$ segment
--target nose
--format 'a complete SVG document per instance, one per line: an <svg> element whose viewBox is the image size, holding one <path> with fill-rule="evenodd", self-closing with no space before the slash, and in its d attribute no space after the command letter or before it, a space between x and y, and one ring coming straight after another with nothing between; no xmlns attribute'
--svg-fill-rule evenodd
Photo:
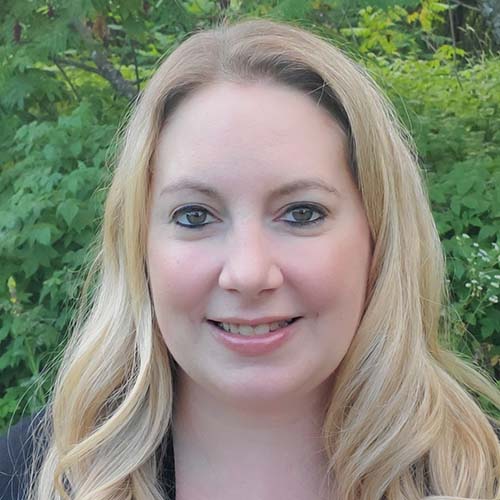
<svg viewBox="0 0 500 500"><path fill-rule="evenodd" d="M227 241L223 266L219 278L219 286L226 290L240 293L250 298L256 298L262 291L277 289L282 285L284 278L279 265L274 258L270 242L258 224L244 224L230 233Z"/></svg>

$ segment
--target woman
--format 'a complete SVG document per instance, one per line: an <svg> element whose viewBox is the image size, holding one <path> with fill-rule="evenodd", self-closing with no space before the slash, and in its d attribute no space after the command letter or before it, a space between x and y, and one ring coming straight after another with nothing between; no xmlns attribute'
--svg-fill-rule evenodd
<svg viewBox="0 0 500 500"><path fill-rule="evenodd" d="M492 425L464 386L500 405L500 396L492 383L437 344L445 289L442 251L413 152L388 103L367 75L329 43L298 28L263 20L245 22L193 35L164 61L143 93L125 133L121 155L107 200L94 300L76 328L59 375L51 408L45 414L45 433L34 431L41 452L33 458L31 498L120 499L282 499L342 499L499 498L500 447Z"/></svg>

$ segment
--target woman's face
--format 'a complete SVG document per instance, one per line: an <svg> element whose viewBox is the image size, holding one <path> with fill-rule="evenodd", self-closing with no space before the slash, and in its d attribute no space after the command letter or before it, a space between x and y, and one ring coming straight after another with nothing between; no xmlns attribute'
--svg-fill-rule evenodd
<svg viewBox="0 0 500 500"><path fill-rule="evenodd" d="M370 233L361 198L349 173L343 132L323 108L301 92L272 83L246 84L218 83L198 91L180 105L160 135L154 163L147 262L155 314L166 345L181 369L180 376L215 395L233 400L274 401L319 390L340 364L358 327L364 304L371 253ZM287 327L276 325L276 320L300 318ZM212 322L232 323L227 334ZM246 324L246 328L237 330L236 324ZM250 332L248 325L261 326Z"/></svg>

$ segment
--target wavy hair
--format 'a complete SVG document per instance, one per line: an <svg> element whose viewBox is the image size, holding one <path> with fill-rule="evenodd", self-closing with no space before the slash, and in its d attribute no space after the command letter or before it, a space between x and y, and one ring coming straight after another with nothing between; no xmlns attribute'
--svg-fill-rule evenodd
<svg viewBox="0 0 500 500"><path fill-rule="evenodd" d="M159 500L166 497L159 480L161 461L158 455L172 422L174 365L155 321L145 265L151 165L158 137L178 103L201 87L223 81L240 82L273 81L302 91L328 110L347 134L351 172L362 196L374 244L365 311L354 340L336 373L322 431L329 463L328 472L333 497L348 500L449 498L500 499L500 447L488 416L479 407L475 398L481 395L500 408L500 394L488 377L456 356L438 338L446 338L447 322L441 319L447 303L443 253L412 143L387 100L372 79L340 50L318 36L297 27L265 20L249 20L193 34L163 61L138 100L123 135L122 146L106 203L100 251L91 273L95 282L92 301L76 324L61 367L45 423L50 436L40 466L33 468L31 499L120 500Z"/></svg>

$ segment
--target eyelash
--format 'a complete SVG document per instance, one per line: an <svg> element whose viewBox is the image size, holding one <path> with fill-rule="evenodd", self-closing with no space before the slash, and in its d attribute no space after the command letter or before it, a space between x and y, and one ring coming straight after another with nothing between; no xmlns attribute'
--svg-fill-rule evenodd
<svg viewBox="0 0 500 500"><path fill-rule="evenodd" d="M320 216L315 219L305 222L289 221L285 220L284 222L293 227L308 227L321 222L326 218L327 212L323 209L315 205L309 204L297 204L288 208L285 213L288 213L301 208L305 208L311 210L320 214ZM200 229L212 223L207 223L195 225L182 224L178 222L178 218L191 212L204 212L209 213L209 211L203 207L195 205L183 207L174 212L171 219L177 225L183 228L192 229Z"/></svg>

